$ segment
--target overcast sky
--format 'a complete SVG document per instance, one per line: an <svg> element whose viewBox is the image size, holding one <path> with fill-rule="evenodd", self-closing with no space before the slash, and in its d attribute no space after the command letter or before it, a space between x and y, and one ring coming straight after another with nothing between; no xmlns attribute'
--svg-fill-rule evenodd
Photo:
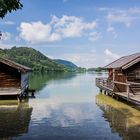
<svg viewBox="0 0 140 140"><path fill-rule="evenodd" d="M40 51L48 57L53 58L65 59L73 62L79 66L89 68L87 67L92 67L103 66L116 59L124 55L140 52L140 0L22 0L23 5L23 9L13 13L6 15L5 19L0 19L0 29L3 33L2 39L0 42L0 48L9 48L13 46L23 46L32 47Z"/></svg>

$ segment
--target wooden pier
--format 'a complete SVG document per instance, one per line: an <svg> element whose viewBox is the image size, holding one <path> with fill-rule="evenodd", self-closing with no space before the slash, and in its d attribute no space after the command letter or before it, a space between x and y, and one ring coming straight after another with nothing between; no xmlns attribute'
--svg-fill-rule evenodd
<svg viewBox="0 0 140 140"><path fill-rule="evenodd" d="M106 94L117 97L118 99L118 97L123 98L123 99L132 103L134 103L140 105L140 91L137 89L140 89L140 83L130 82L123 83L123 82L114 81L114 82L109 80L106 78L96 78L96 86L100 88L100 91L105 93ZM125 86L126 90L127 91L121 91L121 89L119 89L120 85L123 86Z"/></svg>
<svg viewBox="0 0 140 140"><path fill-rule="evenodd" d="M0 98L4 99L2 98L5 97L13 97L11 96L17 97L17 98L19 101L23 101L21 100L27 98L25 97L31 98L35 98L35 89L27 89L23 92L22 93L21 89L13 88L0 88Z"/></svg>

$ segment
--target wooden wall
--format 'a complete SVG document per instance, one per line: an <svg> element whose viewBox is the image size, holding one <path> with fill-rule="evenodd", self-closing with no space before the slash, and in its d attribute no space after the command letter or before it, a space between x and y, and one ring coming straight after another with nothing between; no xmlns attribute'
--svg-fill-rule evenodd
<svg viewBox="0 0 140 140"><path fill-rule="evenodd" d="M120 69L116 70L115 71L115 76L114 80L120 82L126 83L126 76L125 72ZM113 90L120 92L125 92L126 90L126 86L124 85L119 84L115 84L115 88L114 86L115 89Z"/></svg>
<svg viewBox="0 0 140 140"><path fill-rule="evenodd" d="M127 79L128 81L133 82L140 83L140 62L138 62L138 63L134 65L128 69L126 71L127 75L126 73ZM130 88L130 92L137 93L135 92L140 92L140 85L131 85Z"/></svg>
<svg viewBox="0 0 140 140"><path fill-rule="evenodd" d="M140 75L140 62L138 62L138 63L132 66L126 70L127 76L127 80L132 82L136 82L140 83L140 76L139 79L136 75L138 74L138 70Z"/></svg>
<svg viewBox="0 0 140 140"><path fill-rule="evenodd" d="M20 88L20 78L21 80L20 75L21 75L19 71L18 73L18 70L17 70L2 63L0 63L0 88L10 88L8 87Z"/></svg>
<svg viewBox="0 0 140 140"><path fill-rule="evenodd" d="M120 70L122 69L116 70L115 71L115 81L126 83L127 81L132 82L140 83L140 62L138 62L138 63L125 70ZM126 90L126 86L124 85L116 84L115 89L114 87L114 91L123 92L127 91ZM133 92L140 92L140 86L138 85L133 85L130 87L130 91Z"/></svg>

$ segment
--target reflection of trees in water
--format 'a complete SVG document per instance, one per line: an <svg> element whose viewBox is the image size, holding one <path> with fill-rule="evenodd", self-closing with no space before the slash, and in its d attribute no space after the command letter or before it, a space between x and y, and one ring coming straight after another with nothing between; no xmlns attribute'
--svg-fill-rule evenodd
<svg viewBox="0 0 140 140"><path fill-rule="evenodd" d="M97 95L96 98L96 102L97 104L103 112L103 117L109 122L110 126L111 127L113 132L115 132L119 133L120 136L123 137L124 140L139 140L140 138L140 112L137 110L126 105L122 103L120 103L114 100L109 97L105 97L105 95Z"/></svg>
<svg viewBox="0 0 140 140"><path fill-rule="evenodd" d="M33 108L29 107L29 104L27 103L12 103L12 105L9 101L9 103L2 105L1 103L0 108L0 138L4 138L15 137L24 133L26 133L28 132L28 128L31 117L32 109Z"/></svg>
<svg viewBox="0 0 140 140"><path fill-rule="evenodd" d="M62 80L66 79L64 80L69 80L75 76L76 76L76 73L54 73L50 72L48 73L31 73L30 75L29 86L31 89L35 89L39 91L40 90L50 81L53 80L58 80L56 79L61 80Z"/></svg>

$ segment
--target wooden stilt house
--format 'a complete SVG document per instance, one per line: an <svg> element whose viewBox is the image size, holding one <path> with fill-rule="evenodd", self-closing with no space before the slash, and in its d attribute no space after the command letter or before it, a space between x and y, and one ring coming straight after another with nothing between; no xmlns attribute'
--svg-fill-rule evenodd
<svg viewBox="0 0 140 140"><path fill-rule="evenodd" d="M116 95L121 96L127 99L128 100L137 100L140 104L140 53L136 53L131 55L122 57L115 61L111 63L104 67L107 69L108 69L108 77L106 78L97 78L96 80L96 84L100 89L113 95Z"/></svg>
<svg viewBox="0 0 140 140"><path fill-rule="evenodd" d="M7 59L1 58L0 59L0 95L22 95L26 89L27 89L29 85L28 84L28 76L30 70L31 72L31 69L27 67L12 61Z"/></svg>

